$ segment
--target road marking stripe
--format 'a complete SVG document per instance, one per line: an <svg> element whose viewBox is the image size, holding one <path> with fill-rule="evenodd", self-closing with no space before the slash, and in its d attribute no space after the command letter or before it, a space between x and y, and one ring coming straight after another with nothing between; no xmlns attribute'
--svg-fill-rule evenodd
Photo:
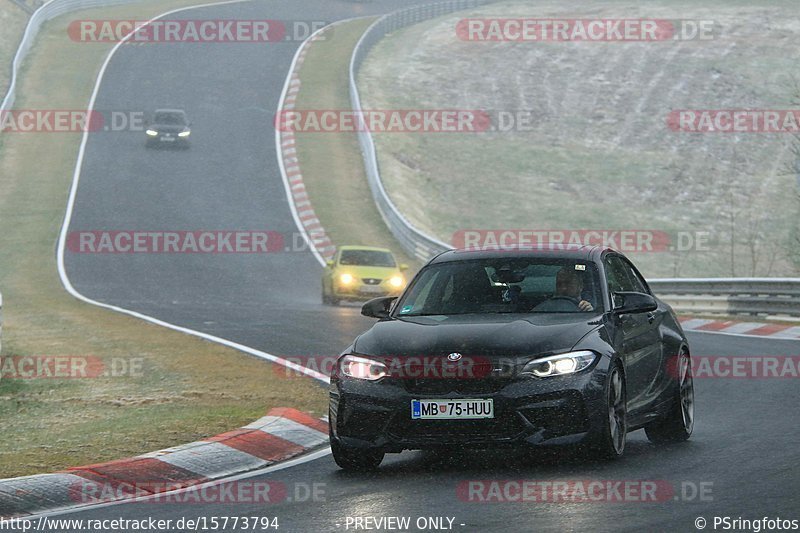
<svg viewBox="0 0 800 533"><path fill-rule="evenodd" d="M194 472L208 479L216 479L233 474L264 467L272 463L256 455L231 446L226 442L216 442L212 438L207 441L201 441L202 445L192 449L181 450L158 457L160 461Z"/></svg>
<svg viewBox="0 0 800 533"><path fill-rule="evenodd" d="M743 322L741 323L736 323L728 327L721 331L725 333L748 333L752 330L759 328L762 324L761 323L747 322Z"/></svg>
<svg viewBox="0 0 800 533"><path fill-rule="evenodd" d="M267 426L258 427L254 424L245 427L259 430L269 434L279 436L280 438L304 447L309 448L315 447L327 441L328 437L327 433L318 431L298 422L284 418L267 416L266 419L271 419Z"/></svg>
<svg viewBox="0 0 800 533"><path fill-rule="evenodd" d="M685 322L681 324L684 329L696 329L701 326L712 322L711 320L703 319L689 319Z"/></svg>
<svg viewBox="0 0 800 533"><path fill-rule="evenodd" d="M724 329L731 326L736 323L732 321L714 321L695 328L696 330L709 331L716 331Z"/></svg>
<svg viewBox="0 0 800 533"><path fill-rule="evenodd" d="M257 429L241 429L219 436L219 441L232 448L270 462L277 462L302 453L307 447L291 442L280 437Z"/></svg>

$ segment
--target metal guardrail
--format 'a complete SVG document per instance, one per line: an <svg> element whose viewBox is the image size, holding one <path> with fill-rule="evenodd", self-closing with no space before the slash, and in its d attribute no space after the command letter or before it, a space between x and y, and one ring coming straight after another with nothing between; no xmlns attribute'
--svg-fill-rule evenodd
<svg viewBox="0 0 800 533"><path fill-rule="evenodd" d="M402 215L386 193L380 175L379 164L373 139L370 133L361 122L358 135L370 190L379 212L393 235L408 253L424 262L440 252L453 248L450 245L417 229ZM362 109L361 99L356 81L358 73L369 51L389 33L416 23L465 9L472 8L491 3L497 0L451 0L443 2L412 7L383 16L370 26L356 45L351 59L349 80L351 105L357 116L363 121L359 113Z"/></svg>
<svg viewBox="0 0 800 533"><path fill-rule="evenodd" d="M650 284L654 291L673 304L678 312L734 314L760 314L800 316L800 279L740 278L674 279L650 280ZM424 233L413 226L399 211L387 195L380 176L379 165L373 140L366 128L360 127L359 138L371 192L381 215L394 236L408 252L422 261L453 247ZM350 64L350 92L352 108L357 111L362 110L361 101L356 82L356 76L368 52L389 33L413 24L461 10L488 4L497 0L450 0L439 3L413 7L383 16L367 30L356 46ZM43 24L51 19L73 11L91 8L132 3L137 0L51 0L33 12L13 61L10 85L0 110L8 110L15 104L17 74Z"/></svg>
<svg viewBox="0 0 800 533"><path fill-rule="evenodd" d="M0 111L6 111L12 108L16 100L16 89L17 77L20 67L30 50L43 24L52 19L70 12L86 9L130 3L134 3L138 0L50 0L35 11L28 21L26 28L11 65L11 75L8 89L0 107Z"/></svg>
<svg viewBox="0 0 800 533"><path fill-rule="evenodd" d="M653 290L671 304L678 312L723 314L727 315L746 314L756 314L800 316L800 279L780 278L716 278L712 279L669 279L653 280L649 282ZM424 262L433 256L453 247L448 244L417 229L402 215L386 193L380 174L380 168L372 136L362 122L358 135L366 170L367 178L373 198L382 217L393 235L407 252ZM458 11L492 3L497 0L451 0L446 2L408 8L382 17L369 27L357 44L351 59L349 80L351 105L356 114L363 110L356 79L360 69L367 55L378 42L391 32L426 20Z"/></svg>
<svg viewBox="0 0 800 533"><path fill-rule="evenodd" d="M800 317L800 279L792 278L703 278L701 279L661 279L648 281L652 290L674 307L677 312L734 315L778 315Z"/></svg>

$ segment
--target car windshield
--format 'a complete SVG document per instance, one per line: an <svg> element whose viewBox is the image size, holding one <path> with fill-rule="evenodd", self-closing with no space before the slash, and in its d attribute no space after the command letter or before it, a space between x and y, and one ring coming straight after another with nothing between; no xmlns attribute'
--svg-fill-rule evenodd
<svg viewBox="0 0 800 533"><path fill-rule="evenodd" d="M421 272L396 307L398 316L448 315L506 313L572 313L590 311L603 307L596 266L590 262L568 260L512 258L453 262L431 265ZM581 309L581 301L588 302L592 308Z"/></svg>
<svg viewBox="0 0 800 533"><path fill-rule="evenodd" d="M153 123L157 124L168 125L185 125L186 121L184 116L180 113L168 112L160 112L155 114L154 118Z"/></svg>
<svg viewBox="0 0 800 533"><path fill-rule="evenodd" d="M369 250L342 250L339 265L358 266L396 267L396 263L391 253L383 251Z"/></svg>

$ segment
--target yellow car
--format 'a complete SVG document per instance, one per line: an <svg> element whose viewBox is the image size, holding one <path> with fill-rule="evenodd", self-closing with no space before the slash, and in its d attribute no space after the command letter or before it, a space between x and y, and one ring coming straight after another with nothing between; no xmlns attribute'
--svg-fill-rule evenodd
<svg viewBox="0 0 800 533"><path fill-rule="evenodd" d="M403 273L409 266L398 263L389 249L361 246L340 246L332 259L327 262L322 277L322 303L336 305L342 300L364 300L378 297L399 295L405 287L407 282Z"/></svg>

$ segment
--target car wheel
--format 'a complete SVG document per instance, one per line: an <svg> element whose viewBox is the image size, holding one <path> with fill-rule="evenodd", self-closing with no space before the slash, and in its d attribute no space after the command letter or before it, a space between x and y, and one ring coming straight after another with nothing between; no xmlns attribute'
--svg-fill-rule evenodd
<svg viewBox="0 0 800 533"><path fill-rule="evenodd" d="M377 469L385 456L384 452L347 447L334 438L330 438L330 444L334 460L338 466L344 470L351 471L371 471Z"/></svg>
<svg viewBox="0 0 800 533"><path fill-rule="evenodd" d="M321 297L322 303L326 305L330 305L331 304L331 300L329 296L328 296L323 285L321 293Z"/></svg>
<svg viewBox="0 0 800 533"><path fill-rule="evenodd" d="M684 351L679 356L677 366L678 379L679 383L673 400L673 404L669 412L664 418L645 427L645 431L649 440L656 444L679 442L687 440L693 431L694 419L694 399L693 378L690 355Z"/></svg>
<svg viewBox="0 0 800 533"><path fill-rule="evenodd" d="M606 414L603 425L603 431L597 438L593 448L602 458L613 459L623 456L627 437L627 395L625 378L621 368L617 363L611 368L606 385Z"/></svg>

